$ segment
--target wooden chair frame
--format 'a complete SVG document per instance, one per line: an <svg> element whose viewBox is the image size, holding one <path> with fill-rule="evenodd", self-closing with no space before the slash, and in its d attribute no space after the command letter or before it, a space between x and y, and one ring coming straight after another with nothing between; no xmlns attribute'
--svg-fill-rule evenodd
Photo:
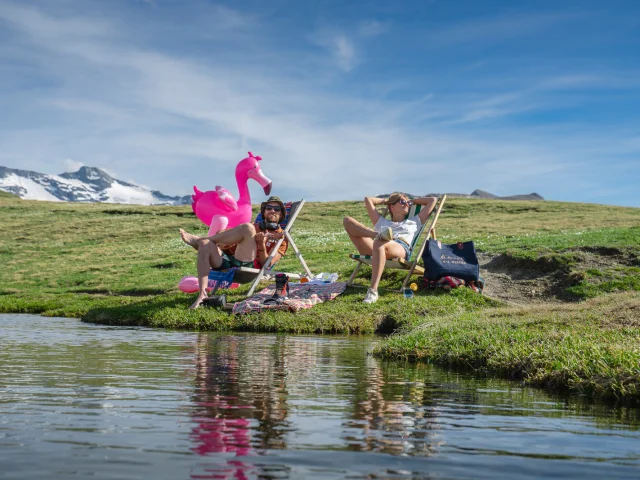
<svg viewBox="0 0 640 480"><path fill-rule="evenodd" d="M303 267L308 277L313 276L302 255L294 241L290 232L300 211L305 203L304 198L298 202L292 203L284 233L283 238L279 239L261 269L242 267L238 268L234 276L234 281L241 283L247 283L251 281L252 285L247 295L252 296L260 281L268 275L271 276L280 273L285 273L290 278L299 279L300 275L295 273L281 272L270 270L275 256L285 237Z"/></svg>

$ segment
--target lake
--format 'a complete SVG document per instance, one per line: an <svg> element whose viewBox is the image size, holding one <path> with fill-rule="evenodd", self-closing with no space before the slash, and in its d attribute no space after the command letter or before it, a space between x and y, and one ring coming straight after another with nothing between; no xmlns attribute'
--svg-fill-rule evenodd
<svg viewBox="0 0 640 480"><path fill-rule="evenodd" d="M589 402L575 397L560 397L504 380L487 379L432 366L382 361L367 355L377 337L296 336L292 335L181 332L149 329L97 326L72 319L46 318L33 315L0 315L0 479L44 478L143 479L355 478L640 478L640 410Z"/></svg>

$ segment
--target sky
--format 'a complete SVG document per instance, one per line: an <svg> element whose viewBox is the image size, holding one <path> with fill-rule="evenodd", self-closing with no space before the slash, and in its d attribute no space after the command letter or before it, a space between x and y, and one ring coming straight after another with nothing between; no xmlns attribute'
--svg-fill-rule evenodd
<svg viewBox="0 0 640 480"><path fill-rule="evenodd" d="M273 182L273 192L286 200L332 201L398 191L412 193L469 193L478 188L500 196L536 192L546 199L640 207L640 1L503 1L489 0L325 1L89 0L0 0L0 166L57 174L85 165L102 168L117 178L172 195L189 195L194 185L207 191L220 184L236 194L234 167L250 151L262 157L262 170ZM253 202L265 200L259 185L251 183Z"/></svg>

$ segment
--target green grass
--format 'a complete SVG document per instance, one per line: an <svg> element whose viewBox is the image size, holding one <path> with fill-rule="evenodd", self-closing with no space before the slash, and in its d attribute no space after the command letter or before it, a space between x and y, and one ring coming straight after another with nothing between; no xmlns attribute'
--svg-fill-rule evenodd
<svg viewBox="0 0 640 480"><path fill-rule="evenodd" d="M0 195L0 226L4 234L0 240L0 312L26 312L54 316L67 316L100 323L200 330L240 330L307 333L395 333L378 348L377 354L465 366L503 376L523 379L528 383L606 397L639 398L632 364L637 365L637 325L611 323L619 317L614 307L618 301L627 302L629 315L639 316L637 307L640 271L640 209L554 202L519 202L452 199L447 202L438 224L438 236L444 241L475 240L478 250L486 255L500 255L513 267L546 271L558 278L567 295L584 303L506 309L497 302L464 289L450 293L422 291L411 301L396 293L382 292L380 301L373 306L362 305L364 290L352 288L332 302L295 314L276 312L238 317L216 309L186 310L195 297L176 290L181 277L195 274L195 252L179 240L178 227L203 235L207 229L194 216L189 207L149 207L100 204L76 204L23 201L12 195ZM346 256L354 250L340 223L345 214L366 222L362 202L307 203L292 233L313 272L336 272L345 280L356 265ZM280 269L298 272L302 269L293 254L279 262ZM381 287L398 287L403 276L400 271L385 275ZM230 300L241 299L248 286L229 292ZM370 269L363 268L358 283L366 285Z"/></svg>
<svg viewBox="0 0 640 480"><path fill-rule="evenodd" d="M11 195L0 197L0 224L5 234L0 241L0 261L4 268L0 281L0 310L5 311L28 311L71 316L97 315L96 311L107 307L114 316L120 308L132 322L147 317L167 317L166 323L188 326L188 322L169 321L170 315L159 315L156 300L160 297L182 309L192 298L177 291L176 285L182 276L195 274L195 252L182 243L177 234L179 226L203 235L207 230L195 217L189 207L148 207L100 204L77 204L22 201ZM617 290L637 290L637 272L612 270L617 264L609 265L599 277L584 272L594 268L583 260L592 251L607 249L628 260L626 267L635 260L639 266L640 213L638 209L552 202L520 202L465 200L454 199L447 202L438 225L439 238L445 241L474 239L479 251L491 254L503 254L516 265L561 271L572 278L567 292L578 298L587 298ZM346 256L354 250L341 225L342 216L349 215L367 221L362 202L335 202L331 203L307 203L295 226L294 236L312 271L338 272L342 278L348 276L355 264ZM288 255L278 264L283 270L302 271L294 255ZM398 286L402 275L396 273L385 276L382 287ZM352 307L360 295L354 294L338 301ZM435 301L429 296L417 299L416 304L427 307ZM359 283L365 284L370 270L364 267ZM460 308L471 308L468 299L459 299ZM240 299L247 286L231 294ZM211 319L218 318L218 313L210 310ZM370 325L357 331L372 331Z"/></svg>
<svg viewBox="0 0 640 480"><path fill-rule="evenodd" d="M465 313L461 315L438 315L416 327L391 337L377 346L374 354L382 357L415 360L426 360L440 364L457 366L514 379L523 380L526 384L610 399L623 399L637 404L640 400L640 294L633 292L608 296L578 304L539 307L535 309L497 308Z"/></svg>

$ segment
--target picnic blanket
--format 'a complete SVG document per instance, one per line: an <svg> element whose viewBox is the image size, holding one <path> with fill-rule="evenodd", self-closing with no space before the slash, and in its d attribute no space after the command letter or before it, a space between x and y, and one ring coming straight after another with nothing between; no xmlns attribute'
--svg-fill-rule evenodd
<svg viewBox="0 0 640 480"><path fill-rule="evenodd" d="M336 283L318 284L304 284L290 285L289 297L282 304L270 305L264 305L263 302L266 298L272 297L275 292L275 284L267 287L251 297L245 300L235 303L233 307L233 314L243 314L263 311L266 310L282 310L296 312L302 309L310 308L315 305L330 300L334 299L346 290L346 282L334 282Z"/></svg>

